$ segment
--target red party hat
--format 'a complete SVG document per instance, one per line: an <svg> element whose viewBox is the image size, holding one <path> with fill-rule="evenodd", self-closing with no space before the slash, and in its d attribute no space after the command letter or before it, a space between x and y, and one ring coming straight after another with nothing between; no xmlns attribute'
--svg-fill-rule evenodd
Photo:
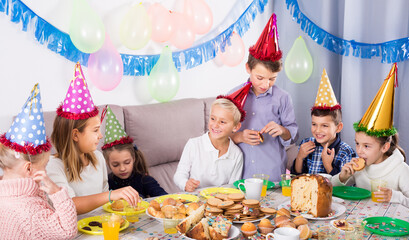
<svg viewBox="0 0 409 240"><path fill-rule="evenodd" d="M256 44L250 47L249 51L252 56L260 60L265 61L279 61L282 57L282 53L279 47L278 42L278 38L279 38L277 30L276 17L275 13L273 13L265 27Z"/></svg>
<svg viewBox="0 0 409 240"><path fill-rule="evenodd" d="M246 82L246 84L241 88L231 94L226 96L220 95L217 98L217 99L222 98L228 99L228 100L232 101L239 110L241 114L241 117L240 122L243 122L245 118L246 113L244 110L244 105L246 101L248 93L251 88L252 85L251 82Z"/></svg>

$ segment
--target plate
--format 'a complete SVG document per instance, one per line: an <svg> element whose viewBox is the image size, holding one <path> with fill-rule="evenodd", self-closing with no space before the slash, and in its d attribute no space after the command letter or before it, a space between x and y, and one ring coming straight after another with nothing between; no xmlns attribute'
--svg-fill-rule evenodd
<svg viewBox="0 0 409 240"><path fill-rule="evenodd" d="M103 235L103 233L102 228L101 228L97 226L88 226L89 222L96 221L100 222L100 216L92 216L94 217L90 217L79 220L77 224L78 230L81 232L92 235ZM119 230L120 231L124 230L124 229L128 228L129 224L129 222L125 219L124 223L121 226ZM84 227L86 227L87 226L91 228L91 231L82 229Z"/></svg>
<svg viewBox="0 0 409 240"><path fill-rule="evenodd" d="M334 223L337 219L333 219L335 220L330 221L330 225L338 230L343 233L344 231L345 233L345 231L335 226ZM348 219L345 220L348 221Z"/></svg>
<svg viewBox="0 0 409 240"><path fill-rule="evenodd" d="M336 218L344 213L346 210L345 206L342 205L337 203L332 202L332 210L333 214L331 216L325 217L314 217L313 215L304 213L296 213L291 211L291 201L287 201L278 206L277 209L284 208L290 210L291 215L295 216L302 215L304 218L312 220L327 220Z"/></svg>
<svg viewBox="0 0 409 240"><path fill-rule="evenodd" d="M333 187L333 196L339 197L345 199L354 200L358 200L367 198L371 197L371 192L368 190L362 188L347 186L335 186L337 187Z"/></svg>
<svg viewBox="0 0 409 240"><path fill-rule="evenodd" d="M195 195L189 194L170 194L166 195L163 195L154 199L156 201L159 203L161 203L167 198L172 198L176 200L181 200L179 199L185 200L186 205L187 204L191 202L197 202L199 201L199 197Z"/></svg>
<svg viewBox="0 0 409 240"><path fill-rule="evenodd" d="M115 213L122 215L126 215L126 212L122 211L118 211L112 210L110 201L102 206L103 208L106 212ZM145 201L141 201L140 205L143 209L136 211L137 214L141 214L145 212L145 210L149 207L149 203Z"/></svg>
<svg viewBox="0 0 409 240"><path fill-rule="evenodd" d="M239 236L240 232L239 228L235 227L237 226L232 225L228 235L228 238L223 239L226 240L230 240L235 239ZM190 239L194 240L193 239L188 237L183 234L182 235L179 231L178 233L181 235L186 239Z"/></svg>
<svg viewBox="0 0 409 240"><path fill-rule="evenodd" d="M400 219L387 217L368 217L370 218L366 218L362 221L366 221L365 229L366 229L371 232L379 235L388 236L401 236L408 235L409 233L409 222Z"/></svg>
<svg viewBox="0 0 409 240"><path fill-rule="evenodd" d="M149 213L147 209L146 208L145 214L146 212L146 215L150 217L155 219L155 220L159 222L163 222L163 218L159 218L155 217L150 214Z"/></svg>
<svg viewBox="0 0 409 240"><path fill-rule="evenodd" d="M253 222L257 222L263 219L270 217L272 215L266 215L258 219L247 221L231 221L236 224L236 223L240 223Z"/></svg>
<svg viewBox="0 0 409 240"><path fill-rule="evenodd" d="M242 180L238 180L233 183L233 184L236 188L240 188L238 186L239 183L243 183L244 184L245 179L240 179ZM269 181L268 181L267 185L267 189L270 189L274 187L275 185L273 182ZM245 192L245 190L240 187L241 190Z"/></svg>
<svg viewBox="0 0 409 240"><path fill-rule="evenodd" d="M237 193L242 193L239 189L231 188L216 187L214 188L207 188L203 190L200 191L200 195L206 198L210 198L215 196L216 194L220 193L224 194Z"/></svg>

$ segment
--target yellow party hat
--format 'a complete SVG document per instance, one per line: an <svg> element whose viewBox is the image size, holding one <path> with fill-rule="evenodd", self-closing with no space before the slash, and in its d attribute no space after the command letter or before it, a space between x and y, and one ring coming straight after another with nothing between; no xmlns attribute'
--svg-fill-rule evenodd
<svg viewBox="0 0 409 240"><path fill-rule="evenodd" d="M398 64L394 63L388 75L384 81L381 87L378 91L375 97L359 123L355 123L354 127L356 131L364 131L367 135L372 136L380 137L389 136L396 134L396 130L393 126L394 98L395 92L395 83L397 83L397 65Z"/></svg>
<svg viewBox="0 0 409 240"><path fill-rule="evenodd" d="M341 109L341 106L339 105L332 88L332 86L329 79L325 69L324 67L316 98L315 103L312 109L313 110L317 109L328 110L332 111L337 109Z"/></svg>

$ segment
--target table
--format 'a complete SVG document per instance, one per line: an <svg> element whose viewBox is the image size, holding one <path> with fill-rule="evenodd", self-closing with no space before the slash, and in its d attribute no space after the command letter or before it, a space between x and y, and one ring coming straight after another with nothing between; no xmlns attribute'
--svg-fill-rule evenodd
<svg viewBox="0 0 409 240"><path fill-rule="evenodd" d="M378 203L372 202L370 198L360 200L343 200L342 205L346 207L346 212L344 213L336 219L354 218L363 218L377 216L385 216L409 221L409 209L399 204L383 203ZM144 214L142 214L138 222L132 224L125 230L120 233L120 240L145 239L149 237L156 237L160 239L188 239L183 236L178 234L170 235L163 232L162 224ZM290 200L290 197L284 197L281 193L281 188L274 188L267 191L267 196L261 201L261 205L274 208ZM409 239L409 235L400 238L394 237L387 237L373 234L365 230L365 239L377 240L390 239ZM321 226L330 224L331 219L325 221L309 220L309 226L314 231ZM101 207L89 213L78 216L78 220L88 217L100 215L106 212ZM75 239L103 239L103 236L88 235L79 232ZM342 232L339 239L345 239ZM235 224L236 227L240 228L242 224ZM198 195L199 195L199 191L192 193ZM244 239L241 235L238 240ZM225 186L229 188L233 186Z"/></svg>

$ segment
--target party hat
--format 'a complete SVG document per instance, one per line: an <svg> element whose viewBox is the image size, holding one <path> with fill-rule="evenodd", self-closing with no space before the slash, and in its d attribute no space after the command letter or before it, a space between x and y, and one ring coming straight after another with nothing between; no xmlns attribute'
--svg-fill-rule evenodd
<svg viewBox="0 0 409 240"><path fill-rule="evenodd" d="M122 144L133 143L133 139L128 136L119 122L109 106L108 106L106 110L106 119L105 136L105 140L104 145L102 148L103 150L119 144Z"/></svg>
<svg viewBox="0 0 409 240"><path fill-rule="evenodd" d="M232 101L239 110L241 114L241 117L240 122L244 121L246 113L244 110L244 105L246 101L248 93L251 88L252 85L251 82L246 82L244 86L231 94L226 96L222 95L218 95L217 99L222 98L228 99L228 100Z"/></svg>
<svg viewBox="0 0 409 240"><path fill-rule="evenodd" d="M30 95L19 114L17 115L8 132L0 136L0 142L4 145L20 153L34 155L49 151L51 149L51 145L46 136L42 106L41 101L40 89L37 83L33 88Z"/></svg>
<svg viewBox="0 0 409 240"><path fill-rule="evenodd" d="M279 61L282 57L282 53L279 47L278 42L278 38L279 38L277 30L277 22L275 13L273 13L265 27L256 44L250 47L249 51L252 56L260 60L265 61Z"/></svg>
<svg viewBox="0 0 409 240"><path fill-rule="evenodd" d="M80 63L75 64L75 70L74 79L70 80L70 85L65 99L62 103L57 110L57 115L65 118L77 120L82 119L87 119L96 116L98 113L98 108L94 104L86 83L81 67Z"/></svg>
<svg viewBox="0 0 409 240"><path fill-rule="evenodd" d="M384 81L381 87L378 91L375 97L359 123L354 124L355 131L362 131L371 136L381 137L390 136L396 134L396 130L393 126L394 97L395 93L395 84L397 84L397 65L398 64L394 63L388 75Z"/></svg>
<svg viewBox="0 0 409 240"><path fill-rule="evenodd" d="M315 103L312 109L313 110L317 109L328 110L332 111L337 109L341 109L341 107L338 103L332 88L332 86L329 79L325 69L324 67L316 98Z"/></svg>

